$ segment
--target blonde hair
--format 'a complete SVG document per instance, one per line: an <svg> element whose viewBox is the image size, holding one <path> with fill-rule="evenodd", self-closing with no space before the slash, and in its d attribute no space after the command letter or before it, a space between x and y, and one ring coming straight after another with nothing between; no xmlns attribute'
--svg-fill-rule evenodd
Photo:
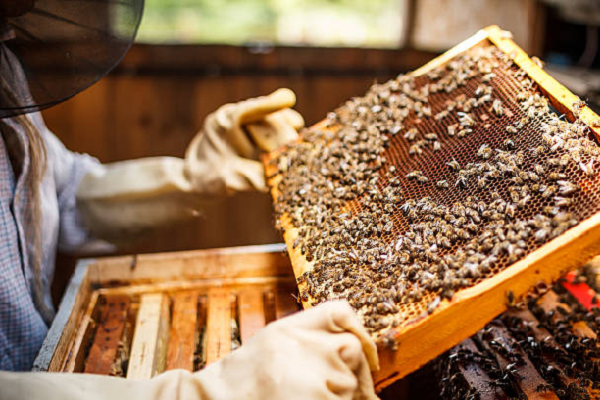
<svg viewBox="0 0 600 400"><path fill-rule="evenodd" d="M37 309L46 323L50 323L54 316L53 310L45 303L45 290L43 282L43 274L42 227L43 219L41 203L41 186L46 170L46 148L41 134L28 115L22 114L13 118L23 129L27 142L27 151L29 158L29 169L21 172L26 174L26 185L31 195L30 222L33 228L30 235L25 238L31 242L27 249L22 249L27 252L34 278L32 293L33 300ZM0 76L0 85L4 96L10 102L20 107L19 101L5 78Z"/></svg>

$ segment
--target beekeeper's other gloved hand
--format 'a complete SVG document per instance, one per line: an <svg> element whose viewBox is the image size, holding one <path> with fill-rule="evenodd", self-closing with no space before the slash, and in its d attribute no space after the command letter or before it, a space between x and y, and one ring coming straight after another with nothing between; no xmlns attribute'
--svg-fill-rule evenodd
<svg viewBox="0 0 600 400"><path fill-rule="evenodd" d="M271 151L296 138L297 132L304 124L302 117L290 108L295 104L295 95L290 89L279 89L270 95L223 106L206 118L203 128L193 139L186 152L185 159L170 157L158 157L120 162L101 166L90 172L83 178L77 193L77 204L86 225L100 238L115 241L144 229L170 224L198 215L208 202L216 198L246 190L266 190L264 170L258 156L261 151Z"/></svg>
<svg viewBox="0 0 600 400"><path fill-rule="evenodd" d="M377 355L375 346L348 304L340 302L331 302L281 320L269 325L248 342L225 358L194 374L179 370L171 371L149 380L139 381L93 375L36 373L16 373L0 372L0 400L26 399L33 400L90 400L116 398L163 400L171 399L236 400L240 399L253 400L314 400L376 400L369 366L377 369Z"/></svg>
<svg viewBox="0 0 600 400"><path fill-rule="evenodd" d="M266 191L265 176L262 163L258 159L259 151L269 152L297 138L297 132L304 124L302 117L291 108L295 103L295 95L290 89L280 89L267 96L256 98L233 104L226 104L207 117L203 129L192 141L186 152L185 172L194 187L202 193L222 194L253 189Z"/></svg>

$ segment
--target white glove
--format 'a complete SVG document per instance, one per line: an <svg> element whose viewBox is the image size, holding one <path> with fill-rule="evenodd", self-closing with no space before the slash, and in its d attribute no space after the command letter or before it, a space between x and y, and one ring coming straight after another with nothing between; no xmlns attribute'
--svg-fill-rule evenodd
<svg viewBox="0 0 600 400"><path fill-rule="evenodd" d="M360 400L376 399L370 369L378 370L377 348L347 302L330 302L278 321L268 326L228 357L208 367L204 373L210 376L211 384L204 387L210 399L275 399L298 400L315 399Z"/></svg>
<svg viewBox="0 0 600 400"><path fill-rule="evenodd" d="M369 368L377 369L377 355L375 346L347 303L331 302L270 324L247 343L222 360L210 365L202 371L193 374L180 370L167 372L153 379L142 381L94 375L47 373L18 373L0 372L0 400L26 399L31 400L94 400L115 398L161 400L173 399L234 400L242 399L251 400L276 399L295 400L377 400Z"/></svg>
<svg viewBox="0 0 600 400"><path fill-rule="evenodd" d="M297 138L297 132L304 124L302 117L296 112L290 109L295 103L295 95L290 89L280 89L267 96L261 97L223 106L206 118L203 132L197 134L186 151L186 160L185 171L196 190L205 193L216 195L252 189L266 191L266 186L263 165L258 159L258 150L270 152L284 144ZM246 134L247 130L251 137Z"/></svg>
<svg viewBox="0 0 600 400"><path fill-rule="evenodd" d="M82 180L77 193L77 204L85 224L101 239L117 240L145 229L174 223L198 215L208 202L222 196L245 190L266 190L263 165L257 160L246 157L257 157L259 151L270 151L297 137L297 130L303 126L304 121L298 113L288 108L295 104L295 94L288 89L280 89L270 95L223 106L206 118L203 129L195 136L186 152L186 160L173 157L159 157L113 163L89 172Z"/></svg>

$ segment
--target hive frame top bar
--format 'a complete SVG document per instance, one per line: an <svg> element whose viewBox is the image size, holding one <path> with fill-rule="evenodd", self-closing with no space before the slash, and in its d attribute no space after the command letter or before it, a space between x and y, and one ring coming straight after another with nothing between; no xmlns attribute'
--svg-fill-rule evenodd
<svg viewBox="0 0 600 400"><path fill-rule="evenodd" d="M385 348L379 348L380 369L373 372L376 389L380 390L419 368L437 356L475 333L496 316L506 310L506 297L509 291L518 297L524 295L539 281L554 281L568 271L577 268L600 252L600 213L597 213L530 253L523 259L477 285L458 291L451 301L444 300L431 315L410 325L396 329L395 338L399 347L394 351ZM557 110L573 120L574 103L580 99L542 70L511 38L512 34L493 25L479 31L473 36L411 73L417 76L423 75L435 68L443 65L453 58L487 40L507 55L538 84L543 93ZM291 226L289 216L283 215L280 222L285 229L284 236L296 278L311 269L312 265L302 256L299 248L294 249L292 245L298 235L298 229ZM586 106L580 109L579 118L600 138L600 118ZM268 162L283 150L278 150L264 159L273 198L277 200L277 184L279 177L275 175L276 169ZM326 120L314 125L321 129L336 129L326 127ZM311 306L310 299L303 304L305 308ZM303 290L304 282L298 288Z"/></svg>
<svg viewBox="0 0 600 400"><path fill-rule="evenodd" d="M488 40L499 49L510 57L521 69L525 71L532 80L536 82L544 94L558 111L566 115L569 119L573 119L574 103L580 100L579 98L549 75L520 48L512 39L512 34L499 28L498 26L492 25L479 31L474 35L411 73L415 76L421 76L442 65L458 55L476 46L484 40ZM579 118L593 131L597 139L600 139L600 118L587 106L580 110Z"/></svg>

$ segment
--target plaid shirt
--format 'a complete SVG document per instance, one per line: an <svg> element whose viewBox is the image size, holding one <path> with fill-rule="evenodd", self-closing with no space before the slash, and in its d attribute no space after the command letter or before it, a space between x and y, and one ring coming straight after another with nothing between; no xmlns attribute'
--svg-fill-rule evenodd
<svg viewBox="0 0 600 400"><path fill-rule="evenodd" d="M33 279L33 269L29 262L34 251L31 239L35 224L41 224L42 244L42 277L45 288L45 302L52 308L50 288L54 273L55 254L58 248L66 252L79 250L93 241L81 223L76 208L75 194L81 178L92 168L102 168L98 161L88 156L69 152L62 144L46 127L39 113L26 115L37 128L45 141L47 157L47 169L41 184L41 221L31 221L31 196L26 184L29 165L26 135L15 118L0 119L0 355L0 370L24 371L29 370L47 332L49 321L44 321L34 304L32 297Z"/></svg>

